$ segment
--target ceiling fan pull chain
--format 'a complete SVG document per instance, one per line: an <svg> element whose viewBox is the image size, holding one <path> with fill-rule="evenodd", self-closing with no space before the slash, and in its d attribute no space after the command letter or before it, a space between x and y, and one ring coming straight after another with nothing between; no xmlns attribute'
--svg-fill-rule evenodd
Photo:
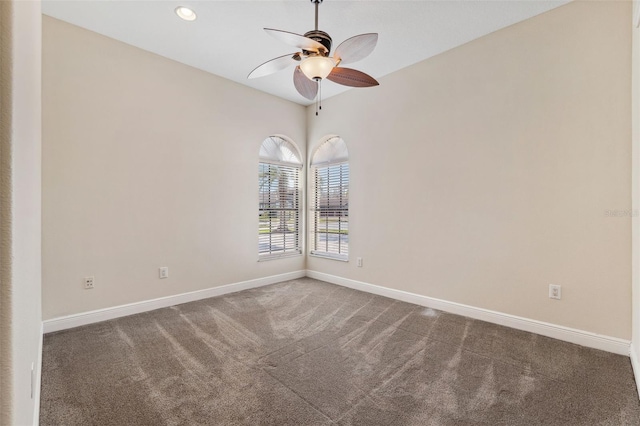
<svg viewBox="0 0 640 426"><path fill-rule="evenodd" d="M318 116L319 114L319 110L323 109L321 104L322 98L322 79L317 78L319 79L315 79L316 83L318 87L318 91L317 95L315 99L316 112L315 115Z"/></svg>

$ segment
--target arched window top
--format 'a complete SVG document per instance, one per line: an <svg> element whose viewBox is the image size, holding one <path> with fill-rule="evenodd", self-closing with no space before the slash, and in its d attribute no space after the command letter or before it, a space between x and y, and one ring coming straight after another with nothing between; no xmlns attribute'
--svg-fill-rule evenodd
<svg viewBox="0 0 640 426"><path fill-rule="evenodd" d="M316 150L312 158L311 165L317 165L343 162L348 161L348 150L346 144L342 138L335 136L337 137L332 137L321 144Z"/></svg>
<svg viewBox="0 0 640 426"><path fill-rule="evenodd" d="M293 143L279 136L270 136L262 142L259 155L260 159L264 161L270 161L284 163L291 163L299 165L303 165L297 149Z"/></svg>

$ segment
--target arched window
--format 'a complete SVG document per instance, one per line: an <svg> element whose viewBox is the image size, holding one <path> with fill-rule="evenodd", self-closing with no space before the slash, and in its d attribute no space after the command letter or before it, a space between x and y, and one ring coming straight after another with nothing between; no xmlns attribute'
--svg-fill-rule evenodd
<svg viewBox="0 0 640 426"><path fill-rule="evenodd" d="M313 182L312 226L310 238L311 254L343 260L348 260L348 249L349 235L348 230L349 214L349 174L348 151L345 143L340 137L332 137L321 144L315 152L311 161L311 171Z"/></svg>
<svg viewBox="0 0 640 426"><path fill-rule="evenodd" d="M300 171L302 167L301 157L297 148L293 143L281 137L271 136L263 141L260 149L259 160L259 212L258 251L261 259L297 254L301 254L301 236L300 232L301 210Z"/></svg>

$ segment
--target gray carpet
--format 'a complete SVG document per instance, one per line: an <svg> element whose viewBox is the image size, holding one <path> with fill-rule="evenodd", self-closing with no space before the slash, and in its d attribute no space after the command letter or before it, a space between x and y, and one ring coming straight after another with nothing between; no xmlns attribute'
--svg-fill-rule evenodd
<svg viewBox="0 0 640 426"><path fill-rule="evenodd" d="M640 406L628 358L558 341L305 278L46 335L44 341L40 424L48 425L472 425L640 425Z"/></svg>

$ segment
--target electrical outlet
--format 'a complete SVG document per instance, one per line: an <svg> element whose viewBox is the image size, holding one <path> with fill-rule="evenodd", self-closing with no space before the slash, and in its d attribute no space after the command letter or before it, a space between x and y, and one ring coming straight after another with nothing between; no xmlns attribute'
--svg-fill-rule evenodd
<svg viewBox="0 0 640 426"><path fill-rule="evenodd" d="M159 278L161 279L170 277L169 276L169 272L168 267L160 267L159 270Z"/></svg>
<svg viewBox="0 0 640 426"><path fill-rule="evenodd" d="M357 267L362 267L363 265L363 258L361 257L357 257Z"/></svg>
<svg viewBox="0 0 640 426"><path fill-rule="evenodd" d="M94 287L94 276L84 277L84 288L87 289L93 289Z"/></svg>
<svg viewBox="0 0 640 426"><path fill-rule="evenodd" d="M560 300L561 298L561 287L560 285L556 285L550 284L549 287L549 298L553 299L557 299Z"/></svg>

